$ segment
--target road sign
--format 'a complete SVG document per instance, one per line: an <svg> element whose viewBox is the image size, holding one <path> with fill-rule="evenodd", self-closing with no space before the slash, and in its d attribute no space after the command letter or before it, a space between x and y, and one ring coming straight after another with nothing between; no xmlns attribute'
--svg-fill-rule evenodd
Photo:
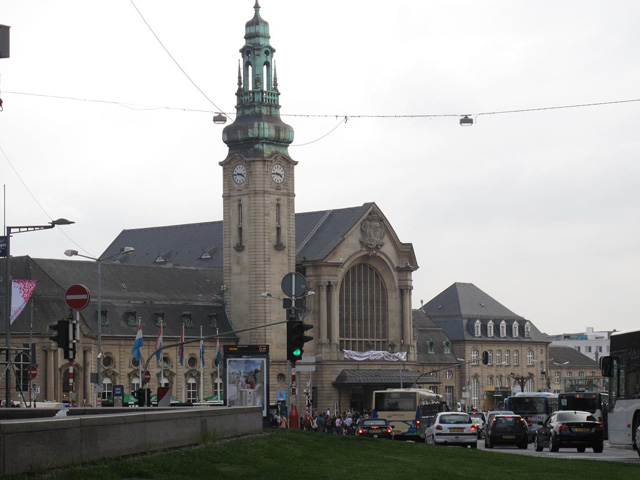
<svg viewBox="0 0 640 480"><path fill-rule="evenodd" d="M30 365L27 367L28 369L29 376L31 380L35 379L37 375L37 367L34 365Z"/></svg>
<svg viewBox="0 0 640 480"><path fill-rule="evenodd" d="M284 294L289 297L300 297L304 295L306 290L306 281L305 277L301 274L297 272L291 272L284 276L281 283L281 287Z"/></svg>
<svg viewBox="0 0 640 480"><path fill-rule="evenodd" d="M314 365L301 365L297 363L295 368L297 372L315 372L316 370L316 366Z"/></svg>
<svg viewBox="0 0 640 480"><path fill-rule="evenodd" d="M145 383L149 383L151 379L151 375L149 371L147 369L144 374L144 379Z"/></svg>
<svg viewBox="0 0 640 480"><path fill-rule="evenodd" d="M85 308L89 303L90 299L90 293L87 287L83 285L77 284L69 287L65 294L65 299L66 303L71 309L76 310L81 310Z"/></svg>

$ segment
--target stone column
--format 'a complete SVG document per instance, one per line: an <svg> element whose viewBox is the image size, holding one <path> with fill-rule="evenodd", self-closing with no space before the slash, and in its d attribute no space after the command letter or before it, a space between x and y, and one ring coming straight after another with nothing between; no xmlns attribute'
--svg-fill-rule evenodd
<svg viewBox="0 0 640 480"><path fill-rule="evenodd" d="M330 343L337 346L339 345L339 296L336 283L331 283L328 287L329 291L329 295L331 299L331 317L330 321L331 325L330 338Z"/></svg>
<svg viewBox="0 0 640 480"><path fill-rule="evenodd" d="M411 294L412 286L401 286L402 307L402 311L403 339L405 345L412 345L412 323L411 298Z"/></svg>
<svg viewBox="0 0 640 480"><path fill-rule="evenodd" d="M54 353L57 353L57 348L54 349L48 346L43 349L46 353L46 375L45 396L45 400L50 401L54 400L55 394L55 390L54 373L55 369L54 360L55 360Z"/></svg>
<svg viewBox="0 0 640 480"><path fill-rule="evenodd" d="M327 282L319 282L317 286L319 295L318 297L319 303L319 343L329 343L328 327L327 308Z"/></svg>

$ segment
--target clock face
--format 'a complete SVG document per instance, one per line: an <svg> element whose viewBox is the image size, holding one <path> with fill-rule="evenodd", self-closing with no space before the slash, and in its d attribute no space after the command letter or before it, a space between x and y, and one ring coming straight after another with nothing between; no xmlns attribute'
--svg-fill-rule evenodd
<svg viewBox="0 0 640 480"><path fill-rule="evenodd" d="M247 177L247 170L245 166L242 164L238 164L234 169L232 175L233 181L237 184L242 184L246 181Z"/></svg>
<svg viewBox="0 0 640 480"><path fill-rule="evenodd" d="M285 178L285 171L282 165L280 164L274 164L271 172L272 180L277 184L279 184L283 182Z"/></svg>

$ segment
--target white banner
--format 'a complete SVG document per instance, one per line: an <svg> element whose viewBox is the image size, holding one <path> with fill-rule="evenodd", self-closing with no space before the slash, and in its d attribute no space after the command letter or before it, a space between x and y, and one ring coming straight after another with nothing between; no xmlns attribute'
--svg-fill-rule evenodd
<svg viewBox="0 0 640 480"><path fill-rule="evenodd" d="M10 324L12 324L22 311L28 302L32 294L37 282L36 280L12 280L12 288L11 311Z"/></svg>
<svg viewBox="0 0 640 480"><path fill-rule="evenodd" d="M407 361L407 352L402 352L392 353L385 351L375 351L359 352L348 350L343 350L344 354L344 359L350 359L358 361L370 360L399 361Z"/></svg>

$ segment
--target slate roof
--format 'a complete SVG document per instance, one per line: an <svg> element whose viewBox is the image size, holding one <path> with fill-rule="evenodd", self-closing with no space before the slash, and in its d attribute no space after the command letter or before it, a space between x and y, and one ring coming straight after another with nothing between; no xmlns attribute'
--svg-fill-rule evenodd
<svg viewBox="0 0 640 480"><path fill-rule="evenodd" d="M457 364L459 363L456 357L453 353L444 353L445 346L445 342L449 343L449 351L452 352L449 339L444 332L441 327L437 326L422 310L413 310L413 323L417 330L418 337L417 340L417 350L418 362L421 364L434 364L438 365L451 364ZM429 353L428 343L433 341L433 353Z"/></svg>
<svg viewBox="0 0 640 480"><path fill-rule="evenodd" d="M547 336L539 331L533 323L511 311L474 285L469 283L455 283L420 308L436 325L440 327L449 339L453 341L466 341L489 340L499 342L525 341L550 343ZM504 321L508 330L506 337L500 337L500 324ZM478 320L481 324L481 337L475 337L475 325ZM488 336L488 323L493 321L494 333L492 337ZM512 336L514 322L518 322L518 337ZM530 327L530 337L525 337L525 327L528 323Z"/></svg>
<svg viewBox="0 0 640 480"><path fill-rule="evenodd" d="M334 386L361 385L379 385L385 388L392 386L399 387L402 382L403 387L408 388L412 386L414 382L422 373L410 371L398 369L348 369L342 370L333 383ZM440 383L435 377L423 376L419 381L417 385L427 385Z"/></svg>
<svg viewBox="0 0 640 480"><path fill-rule="evenodd" d="M217 270L192 268L176 268L168 269L155 266L146 266L103 263L101 267L102 275L102 308L107 310L108 325L102 327L102 336L135 336L137 326L127 325L128 312L134 311L142 320L142 326L145 336L156 336L158 329L155 322L156 313L163 312L165 320L164 336L179 338L183 314L190 313L194 326L185 330L185 337L199 337L201 324L204 336L215 334L211 316L216 315L220 333L229 331L233 328L227 320L222 298L217 295L222 284L222 273ZM97 266L95 261L36 259L28 257L13 257L11 262L12 278L38 280L33 296L35 301L34 320L34 334L48 334L48 325L52 322L68 317L69 311L64 299L64 294L69 285L83 284L91 291L91 302L80 314L85 333L97 332ZM31 308L29 304L10 327L13 334L28 333L30 329ZM5 303L3 299L0 309L4 318ZM1 295L4 300L5 287L3 279ZM4 332L4 322L0 322L0 332ZM224 338L237 339L236 334ZM4 259L0 265L4 272Z"/></svg>
<svg viewBox="0 0 640 480"><path fill-rule="evenodd" d="M598 369L599 367L599 363L587 356L579 352L575 349L571 347L550 345L548 349L548 354L550 361L550 367L557 367L567 362L566 366L577 366L592 367Z"/></svg>
<svg viewBox="0 0 640 480"><path fill-rule="evenodd" d="M209 222L123 230L100 257L115 255L124 247L133 247L136 251L120 258L120 262L126 264L194 267L223 269L223 221ZM364 216L375 204L366 202L363 206L296 214L296 263L300 264L304 261L321 261L343 240L345 236ZM155 263L160 256L165 260L161 263Z"/></svg>

